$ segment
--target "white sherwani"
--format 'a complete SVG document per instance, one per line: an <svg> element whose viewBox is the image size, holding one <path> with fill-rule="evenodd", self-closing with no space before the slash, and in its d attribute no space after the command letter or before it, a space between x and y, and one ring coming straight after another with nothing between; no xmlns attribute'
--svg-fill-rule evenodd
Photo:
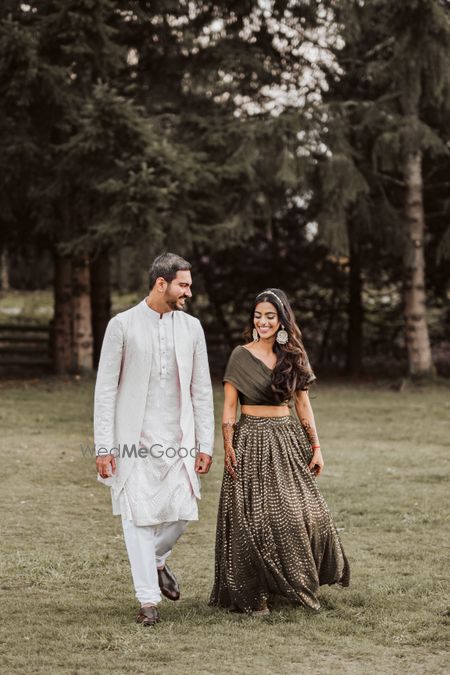
<svg viewBox="0 0 450 675"><path fill-rule="evenodd" d="M212 455L214 436L213 398L203 329L197 319L181 311L167 312L160 316L143 301L136 306L119 314L109 322L102 347L95 392L94 427L96 454L113 452L116 456L117 467L114 477L98 480L111 487L113 512L131 520L137 525L150 525L177 520L192 520L197 518L196 498L200 498L200 482L194 469L196 449ZM140 456L139 449L148 451Z"/></svg>

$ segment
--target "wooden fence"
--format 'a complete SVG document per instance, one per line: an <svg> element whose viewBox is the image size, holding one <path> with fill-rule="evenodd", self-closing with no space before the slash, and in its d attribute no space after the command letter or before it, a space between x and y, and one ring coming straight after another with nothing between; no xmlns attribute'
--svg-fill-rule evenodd
<svg viewBox="0 0 450 675"><path fill-rule="evenodd" d="M11 375L25 376L29 375L33 376L52 372L51 343L51 330L50 325L10 324L0 324L0 376ZM222 335L208 331L206 335L209 361L212 375L219 378L223 371L232 347L240 341L238 333L227 337L226 341Z"/></svg>
<svg viewBox="0 0 450 675"><path fill-rule="evenodd" d="M0 324L0 375L18 374L23 375L29 374L34 375L51 372L52 366L50 343L50 327L46 325L8 324Z"/></svg>

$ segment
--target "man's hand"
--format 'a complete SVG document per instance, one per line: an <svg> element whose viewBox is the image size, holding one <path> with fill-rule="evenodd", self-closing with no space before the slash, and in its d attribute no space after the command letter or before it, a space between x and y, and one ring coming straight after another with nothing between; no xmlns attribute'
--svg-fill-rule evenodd
<svg viewBox="0 0 450 675"><path fill-rule="evenodd" d="M212 457L205 453L200 452L196 455L195 466L195 471L199 474L205 474L209 471L212 461Z"/></svg>
<svg viewBox="0 0 450 675"><path fill-rule="evenodd" d="M97 456L96 461L96 465L97 471L101 478L109 478L115 473L116 469L116 458L111 454L106 455Z"/></svg>

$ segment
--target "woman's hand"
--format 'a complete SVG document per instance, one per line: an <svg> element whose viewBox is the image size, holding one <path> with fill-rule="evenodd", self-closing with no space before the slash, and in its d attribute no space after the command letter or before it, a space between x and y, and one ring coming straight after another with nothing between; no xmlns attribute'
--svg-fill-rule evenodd
<svg viewBox="0 0 450 675"><path fill-rule="evenodd" d="M235 480L237 479L237 475L235 470L236 468L236 457L234 449L231 445L227 445L224 449L225 453L224 460L225 467L230 476Z"/></svg>
<svg viewBox="0 0 450 675"><path fill-rule="evenodd" d="M226 410L226 404L224 407L224 414L222 423L222 427L224 446L224 459L225 469L234 480L238 479L235 471L237 462L235 452L233 447L234 433L236 427L235 416L235 408L237 404L237 391L227 382L225 388L226 392L226 398L232 396L233 400L230 408L234 406L234 410ZM226 415L229 411L230 415ZM228 403L226 399L225 404ZM227 386L228 388L228 395L227 392Z"/></svg>
<svg viewBox="0 0 450 675"><path fill-rule="evenodd" d="M313 473L316 477L320 475L323 470L324 466L324 461L321 452L320 448L315 448L312 458L309 464L309 468Z"/></svg>

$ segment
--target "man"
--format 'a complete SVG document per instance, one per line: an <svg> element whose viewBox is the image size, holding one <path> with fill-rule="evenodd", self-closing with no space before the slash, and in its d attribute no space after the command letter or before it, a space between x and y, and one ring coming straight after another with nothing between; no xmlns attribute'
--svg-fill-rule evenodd
<svg viewBox="0 0 450 675"><path fill-rule="evenodd" d="M145 625L153 625L160 620L158 609L161 593L172 601L180 597L178 582L165 561L190 520L198 520L197 500L200 496L200 481L198 475L209 471L212 459L214 432L213 399L204 332L199 321L183 311L187 299L192 296L190 264L178 255L167 253L155 259L150 269L148 297L135 306L111 319L106 330L101 353L95 391L94 430L98 479L111 487L113 514L120 515L136 594L141 606L137 621Z"/></svg>

